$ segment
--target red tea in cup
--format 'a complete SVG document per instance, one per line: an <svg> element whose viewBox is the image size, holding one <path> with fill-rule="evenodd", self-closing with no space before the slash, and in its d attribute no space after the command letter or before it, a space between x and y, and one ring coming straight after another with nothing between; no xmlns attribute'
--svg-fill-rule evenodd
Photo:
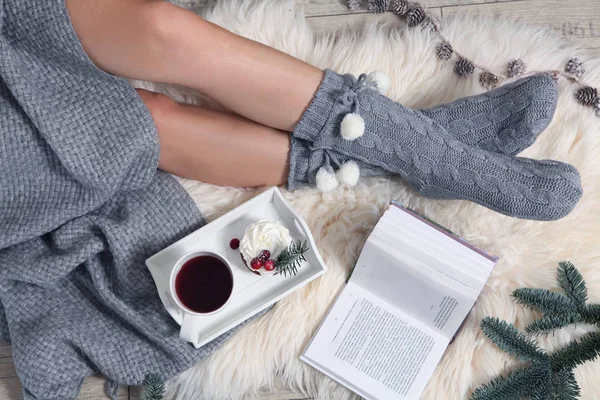
<svg viewBox="0 0 600 400"><path fill-rule="evenodd" d="M199 255L190 259L183 263L175 278L175 293L180 303L189 310L196 313L210 313L215 311L222 307L228 300L232 294L233 286L233 275L230 268L223 260L211 255Z"/></svg>

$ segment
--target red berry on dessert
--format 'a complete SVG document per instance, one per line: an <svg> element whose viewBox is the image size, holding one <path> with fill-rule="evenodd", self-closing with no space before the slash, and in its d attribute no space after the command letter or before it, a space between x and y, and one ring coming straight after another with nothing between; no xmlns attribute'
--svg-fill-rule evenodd
<svg viewBox="0 0 600 400"><path fill-rule="evenodd" d="M268 250L262 250L258 258L262 260L263 261L269 260L271 255L270 251Z"/></svg>
<svg viewBox="0 0 600 400"><path fill-rule="evenodd" d="M275 262L272 260L267 260L264 264L264 269L267 271L273 271L275 268Z"/></svg>
<svg viewBox="0 0 600 400"><path fill-rule="evenodd" d="M253 258L250 264L250 267L254 270L258 270L263 267L264 263L263 261L257 258Z"/></svg>

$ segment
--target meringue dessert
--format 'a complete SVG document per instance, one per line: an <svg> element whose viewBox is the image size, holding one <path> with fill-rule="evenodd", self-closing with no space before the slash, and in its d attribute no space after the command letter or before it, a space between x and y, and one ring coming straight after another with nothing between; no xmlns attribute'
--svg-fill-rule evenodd
<svg viewBox="0 0 600 400"><path fill-rule="evenodd" d="M239 249L243 260L247 267L254 273L265 276L273 275L277 272L276 263L278 256L289 247L292 242L289 230L279 223L266 220L262 220L248 226L245 231L239 243Z"/></svg>

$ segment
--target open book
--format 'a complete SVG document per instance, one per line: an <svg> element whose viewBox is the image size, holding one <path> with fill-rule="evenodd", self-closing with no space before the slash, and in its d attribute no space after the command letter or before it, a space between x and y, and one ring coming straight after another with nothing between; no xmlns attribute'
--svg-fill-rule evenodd
<svg viewBox="0 0 600 400"><path fill-rule="evenodd" d="M448 345L471 309L498 260L393 201L368 238L351 277L300 359L367 399L418 399Z"/></svg>

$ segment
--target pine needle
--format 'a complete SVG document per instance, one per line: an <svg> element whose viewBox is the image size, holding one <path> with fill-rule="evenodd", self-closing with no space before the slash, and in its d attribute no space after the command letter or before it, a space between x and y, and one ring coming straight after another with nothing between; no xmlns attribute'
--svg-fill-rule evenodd
<svg viewBox="0 0 600 400"><path fill-rule="evenodd" d="M534 389L531 395L531 400L548 400L553 399L553 394L552 375L552 371L548 369L544 372L544 376L532 385Z"/></svg>
<svg viewBox="0 0 600 400"><path fill-rule="evenodd" d="M471 400L521 400L525 398L533 400L579 400L580 390L572 370L579 365L600 358L600 331L588 334L578 341L574 341L549 356L531 339L507 322L488 317L482 320L481 327L484 333L502 350L525 362L522 368L505 377L500 377L474 391ZM600 304L586 305L587 297L587 288L582 276L570 262L561 262L557 276L559 283L565 294L556 293L541 289L518 289L512 294L518 303L543 313L543 317L528 325L525 332L532 334L548 333L571 324L583 322L600 326Z"/></svg>
<svg viewBox="0 0 600 400"><path fill-rule="evenodd" d="M144 378L143 385L142 400L160 400L164 397L165 389L164 384L159 376L155 374L149 374Z"/></svg>
<svg viewBox="0 0 600 400"><path fill-rule="evenodd" d="M582 318L580 314L576 312L569 312L564 314L552 315L547 315L533 322L526 327L525 332L532 334L541 335L550 333L555 330L563 328L569 325L581 322Z"/></svg>
<svg viewBox="0 0 600 400"><path fill-rule="evenodd" d="M570 261L563 261L559 263L557 279L561 287L569 298L579 307L584 307L587 300L587 288L584 280L582 276Z"/></svg>
<svg viewBox="0 0 600 400"><path fill-rule="evenodd" d="M519 400L531 394L535 387L530 384L539 380L541 373L533 368L516 370L505 377L499 377L477 389L471 395L470 400Z"/></svg>
<svg viewBox="0 0 600 400"><path fill-rule="evenodd" d="M555 369L565 370L566 369L570 370L586 362L595 360L596 358L600 357L600 332L595 332L587 335L578 341L574 341L570 343L550 356L551 362Z"/></svg>
<svg viewBox="0 0 600 400"><path fill-rule="evenodd" d="M277 272L285 276L289 275L296 275L300 266L303 261L306 261L304 254L309 248L307 241L296 240L298 241L292 241L287 249L283 250L279 255L275 263Z"/></svg>
<svg viewBox="0 0 600 400"><path fill-rule="evenodd" d="M547 360L547 356L543 350L537 346L534 341L523 334L511 324L496 318L486 317L481 322L481 329L486 335L491 340L502 350L512 355L516 358L523 361L537 361L539 362Z"/></svg>
<svg viewBox="0 0 600 400"><path fill-rule="evenodd" d="M577 310L577 306L570 298L563 294L551 292L545 289L531 288L522 288L514 291L513 296L517 303L526 306L534 311L538 311L545 314L552 313L560 313L576 311Z"/></svg>
<svg viewBox="0 0 600 400"><path fill-rule="evenodd" d="M580 389L573 372L570 370L562 370L557 373L556 381L554 386L556 391L558 395L555 400L577 400L580 395Z"/></svg>
<svg viewBox="0 0 600 400"><path fill-rule="evenodd" d="M583 321L589 324L592 324L600 326L600 304L589 304L585 309L583 313Z"/></svg>

